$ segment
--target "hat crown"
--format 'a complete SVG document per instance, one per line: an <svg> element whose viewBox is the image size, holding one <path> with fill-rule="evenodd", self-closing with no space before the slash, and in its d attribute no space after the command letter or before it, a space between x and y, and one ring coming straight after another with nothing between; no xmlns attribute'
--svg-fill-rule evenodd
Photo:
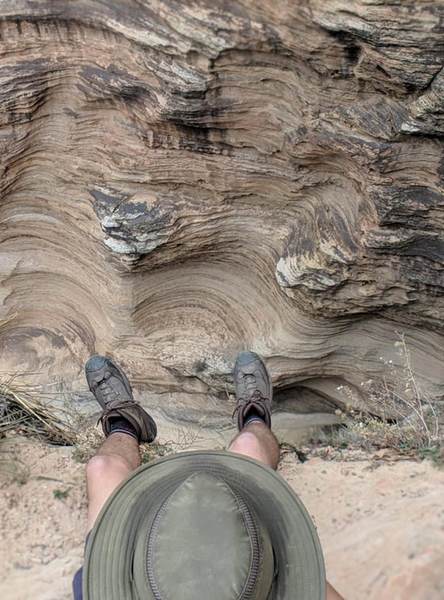
<svg viewBox="0 0 444 600"><path fill-rule="evenodd" d="M198 598L217 598L221 600L251 599L261 560L261 548L260 537L253 516L243 501L224 480L204 471L193 474L180 484L162 505L157 513L148 536L146 560L148 580L154 597L159 600L166 600L177 596L179 589L181 600L194 600Z"/></svg>
<svg viewBox="0 0 444 600"><path fill-rule="evenodd" d="M325 598L325 572L321 549L314 525L301 502L281 476L268 467L246 457L225 451L194 451L185 452L150 463L138 469L114 492L99 516L89 538L86 552L83 591L85 600L162 600L207 598L213 600L240 599L247 600L292 600L297 597L303 600L321 600ZM238 536L224 537L234 528L229 519L223 519L223 529L214 529L216 521L202 517L211 510L218 515L223 508L217 503L219 498L224 506L229 499L235 515L245 516L240 530L248 533L248 541L254 541L255 535L250 535L250 517L258 536L261 561L253 589L245 584L245 576L240 577L217 564L226 555L237 568L243 562L234 560L234 548L239 546ZM214 581L206 581L207 588L203 587L199 571L195 576L196 584L192 595L183 593L181 580L182 558L186 560L204 545L200 536L204 532L211 541L212 556L207 559L215 568ZM174 569L169 554L171 548L175 553L180 546L184 556L177 554L175 559L180 568ZM161 564L154 561L156 548L165 552ZM180 511L173 509L173 502L179 502ZM160 526L171 539L164 540ZM243 583L247 586L238 594ZM198 509L190 513L190 506ZM187 481L179 494L179 488ZM240 509L242 503L247 510Z"/></svg>

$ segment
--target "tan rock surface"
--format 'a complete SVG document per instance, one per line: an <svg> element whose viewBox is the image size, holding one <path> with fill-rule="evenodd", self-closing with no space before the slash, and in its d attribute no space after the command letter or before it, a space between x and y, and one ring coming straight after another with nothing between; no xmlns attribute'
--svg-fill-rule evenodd
<svg viewBox="0 0 444 600"><path fill-rule="evenodd" d="M169 417L188 419L184 406L205 412L209 393L224 418L229 413L226 391L235 354L246 346L266 356L277 388L290 390L289 412L317 401L328 413L346 400L337 387L347 384L358 402L367 402L361 383L384 375L402 388L404 363L395 346L399 330L405 335L421 385L435 398L443 395L443 161L442 126L443 6L441 2L343 0L208 2L79 0L67 2L5 0L0 3L0 108L1 192L0 333L1 370L28 371L42 383L85 389L80 367L91 352L108 352L120 359L137 385L154 394L183 393Z"/></svg>
<svg viewBox="0 0 444 600"><path fill-rule="evenodd" d="M410 461L394 462L367 460L352 462L326 461L313 457L301 465L292 453L282 459L281 472L300 496L316 523L324 550L329 580L350 600L442 600L444 589L443 563L444 557L444 510L442 504L444 493L444 474L426 462L420 463ZM4 600L69 600L72 575L81 563L85 518L83 467L72 460L69 451L25 443L18 445L19 457L31 466L30 477L25 485L9 484L3 487L0 497L0 513L2 536L0 551L0 597ZM55 499L53 490L70 491L65 499ZM202 445L213 446L214 442L202 440Z"/></svg>

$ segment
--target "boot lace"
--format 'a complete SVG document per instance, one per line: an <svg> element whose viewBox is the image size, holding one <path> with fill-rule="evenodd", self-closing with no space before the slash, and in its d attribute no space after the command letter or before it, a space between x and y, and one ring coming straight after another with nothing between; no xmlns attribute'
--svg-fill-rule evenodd
<svg viewBox="0 0 444 600"><path fill-rule="evenodd" d="M246 407L254 407L260 413L264 412L263 404L268 400L259 390L255 389L252 393L247 396L237 398L237 404L233 412L232 417L234 417L239 411L243 412Z"/></svg>
<svg viewBox="0 0 444 600"><path fill-rule="evenodd" d="M109 373L107 377L106 373L105 376L98 384L98 388L102 394L104 399L107 404L115 400L119 400L119 396L113 388L108 383Z"/></svg>

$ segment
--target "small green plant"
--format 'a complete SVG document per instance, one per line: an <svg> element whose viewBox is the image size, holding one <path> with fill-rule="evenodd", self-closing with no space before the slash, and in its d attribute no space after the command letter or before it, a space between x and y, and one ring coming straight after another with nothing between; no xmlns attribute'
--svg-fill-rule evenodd
<svg viewBox="0 0 444 600"><path fill-rule="evenodd" d="M444 468L444 449L436 446L431 448L424 448L419 451L419 458L424 459L430 460L433 464L439 468Z"/></svg>
<svg viewBox="0 0 444 600"><path fill-rule="evenodd" d="M143 444L141 447L141 459L142 465L153 461L157 459L174 453L173 447L168 443L154 442L150 444Z"/></svg>
<svg viewBox="0 0 444 600"><path fill-rule="evenodd" d="M66 499L69 495L69 489L62 490L57 488L53 490L54 499L61 500L61 501Z"/></svg>
<svg viewBox="0 0 444 600"><path fill-rule="evenodd" d="M96 426L85 419L82 419L78 424L77 430L78 432L71 456L74 461L82 464L87 462L96 452L105 439Z"/></svg>

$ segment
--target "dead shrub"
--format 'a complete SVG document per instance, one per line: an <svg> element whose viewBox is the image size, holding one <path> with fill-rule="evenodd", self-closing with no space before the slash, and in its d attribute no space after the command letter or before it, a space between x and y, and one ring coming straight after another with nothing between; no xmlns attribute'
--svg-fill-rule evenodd
<svg viewBox="0 0 444 600"><path fill-rule="evenodd" d="M379 381L370 380L364 383L363 388L368 398L368 405L372 407L372 414L350 408L344 415L344 427L332 434L336 439L331 444L357 447L367 450L390 448L400 452L409 452L414 451L419 455L427 455L427 449L435 455L435 450L441 447L443 439L439 408L422 390L412 367L411 356L403 334L399 334L399 340L395 344L399 350L403 360L403 368L399 377L392 370L390 381L386 377ZM352 405L355 399L350 388L342 386Z"/></svg>

